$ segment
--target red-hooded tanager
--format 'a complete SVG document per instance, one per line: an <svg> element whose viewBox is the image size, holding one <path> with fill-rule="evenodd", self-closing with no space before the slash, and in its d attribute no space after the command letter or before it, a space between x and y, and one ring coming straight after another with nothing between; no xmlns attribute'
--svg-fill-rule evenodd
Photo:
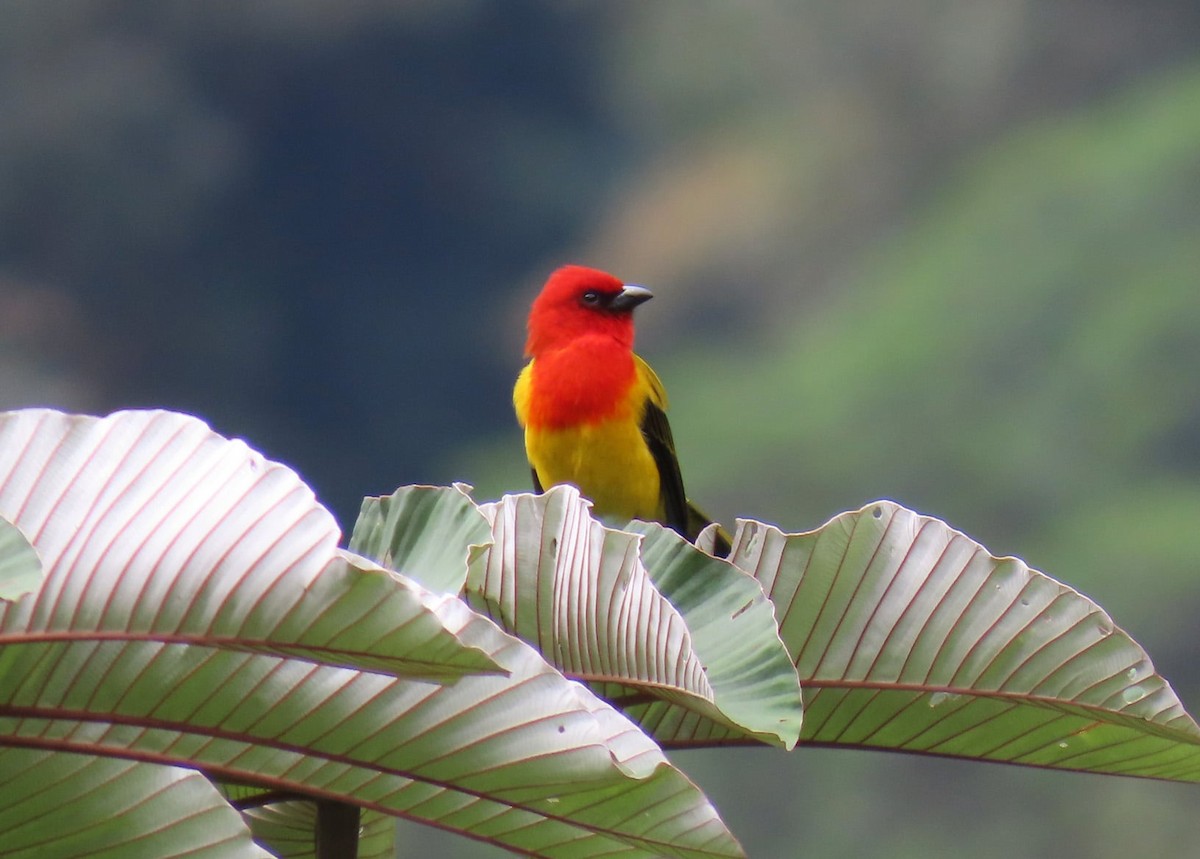
<svg viewBox="0 0 1200 859"><path fill-rule="evenodd" d="M514 407L525 434L525 445L536 491L555 484L572 483L592 502L598 515L615 519L640 519L661 522L693 541L710 520L687 500L668 419L666 390L651 367L633 351L634 336L633 309L653 297L643 286L626 284L610 274L580 266L567 266L554 271L531 306L525 352L530 359L518 377L514 391ZM717 537L715 551L722 556L729 552L729 536L722 530Z"/></svg>

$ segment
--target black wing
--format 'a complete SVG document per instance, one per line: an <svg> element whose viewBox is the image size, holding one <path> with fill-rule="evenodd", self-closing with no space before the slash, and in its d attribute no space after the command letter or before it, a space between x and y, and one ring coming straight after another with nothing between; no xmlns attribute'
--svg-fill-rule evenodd
<svg viewBox="0 0 1200 859"><path fill-rule="evenodd" d="M531 465L531 469L532 481L535 493L542 494L544 490L537 473L536 468Z"/></svg>
<svg viewBox="0 0 1200 859"><path fill-rule="evenodd" d="M701 530L713 522L710 518L687 501L672 434L665 412L667 401L665 390L655 373L640 357L634 355L639 372L648 384L650 393L641 422L640 429L655 462L660 476L660 494L665 514L665 524L694 543ZM713 550L720 557L727 557L730 550L730 537L723 528L718 527Z"/></svg>
<svg viewBox="0 0 1200 859"><path fill-rule="evenodd" d="M696 536L688 533L688 507L680 469L669 423L664 410L655 402L647 401L640 429L658 469L660 480L660 495L665 513L665 524L690 540Z"/></svg>

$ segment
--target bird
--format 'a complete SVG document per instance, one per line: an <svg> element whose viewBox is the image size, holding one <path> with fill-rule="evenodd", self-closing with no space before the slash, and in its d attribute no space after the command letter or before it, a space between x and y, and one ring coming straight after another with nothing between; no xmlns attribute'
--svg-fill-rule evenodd
<svg viewBox="0 0 1200 859"><path fill-rule="evenodd" d="M592 501L594 511L601 517L616 520L638 519L659 522L693 542L711 520L687 499L667 413L668 402L665 387L649 364L634 352L634 310L654 296L645 286L625 283L609 273L580 265L566 265L553 271L532 303L528 317L525 356L529 359L517 378L512 396L536 492L557 484L571 484ZM729 534L719 527L713 553L724 558L731 551Z"/></svg>

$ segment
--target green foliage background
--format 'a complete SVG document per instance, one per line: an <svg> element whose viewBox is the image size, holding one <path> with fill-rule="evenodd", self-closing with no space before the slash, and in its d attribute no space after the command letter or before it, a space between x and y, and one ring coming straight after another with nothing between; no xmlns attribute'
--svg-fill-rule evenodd
<svg viewBox="0 0 1200 859"><path fill-rule="evenodd" d="M125 0L6 5L0 12L0 105L0 407L45 404L98 412L147 403L191 410L298 468L349 525L361 496L415 481L471 481L483 497L528 486L507 390L520 364L522 314L547 271L566 260L598 265L656 290L640 314L640 347L665 378L689 492L722 519L749 514L799 531L879 496L942 517L1000 553L1013 553L1098 600L1151 654L1193 712L1200 707L1195 618L1200 608L1200 111L1195 4L960 2L808 4L450 2L224 5ZM754 856L1187 856L1199 835L1190 787L871 754L808 750L681 754ZM404 828L413 854L492 855L491 850Z"/></svg>

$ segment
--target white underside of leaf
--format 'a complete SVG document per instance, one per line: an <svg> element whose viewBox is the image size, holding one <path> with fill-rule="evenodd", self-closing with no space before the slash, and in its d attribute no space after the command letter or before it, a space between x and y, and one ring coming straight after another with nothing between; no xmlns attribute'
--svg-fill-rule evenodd
<svg viewBox="0 0 1200 859"><path fill-rule="evenodd" d="M941 522L883 500L838 517L814 532L790 536L762 523L741 522L731 559L758 579L777 606L781 634L795 662L805 691L807 710L801 741L973 757L1025 764L1200 781L1200 730L1165 680L1155 672L1147 654L1092 601L1014 558L994 558L979 544Z"/></svg>
<svg viewBox="0 0 1200 859"><path fill-rule="evenodd" d="M11 603L0 603L0 746L49 752L122 757L147 764L186 765L223 780L359 803L370 810L425 821L536 856L647 855L738 856L741 850L704 797L633 724L454 597L439 595L337 547L337 526L295 474L235 441L222 439L193 417L162 412L129 412L98 419L35 410L0 416L0 514L18 525L46 562L43 587Z"/></svg>
<svg viewBox="0 0 1200 859"><path fill-rule="evenodd" d="M619 683L634 692L640 689L692 699L694 706L711 706L715 697L681 614L656 590L639 558L640 538L604 526L590 517L589 505L572 486L555 486L543 495L517 494L480 507L493 525L492 546L473 561L468 575L466 596L471 605L535 647L566 674L595 683Z"/></svg>
<svg viewBox="0 0 1200 859"><path fill-rule="evenodd" d="M199 773L173 767L147 765L129 761L32 749L0 748L0 850L7 859L139 859L146 856L161 859L267 859L271 855L254 843L239 814L225 803L219 792Z"/></svg>

